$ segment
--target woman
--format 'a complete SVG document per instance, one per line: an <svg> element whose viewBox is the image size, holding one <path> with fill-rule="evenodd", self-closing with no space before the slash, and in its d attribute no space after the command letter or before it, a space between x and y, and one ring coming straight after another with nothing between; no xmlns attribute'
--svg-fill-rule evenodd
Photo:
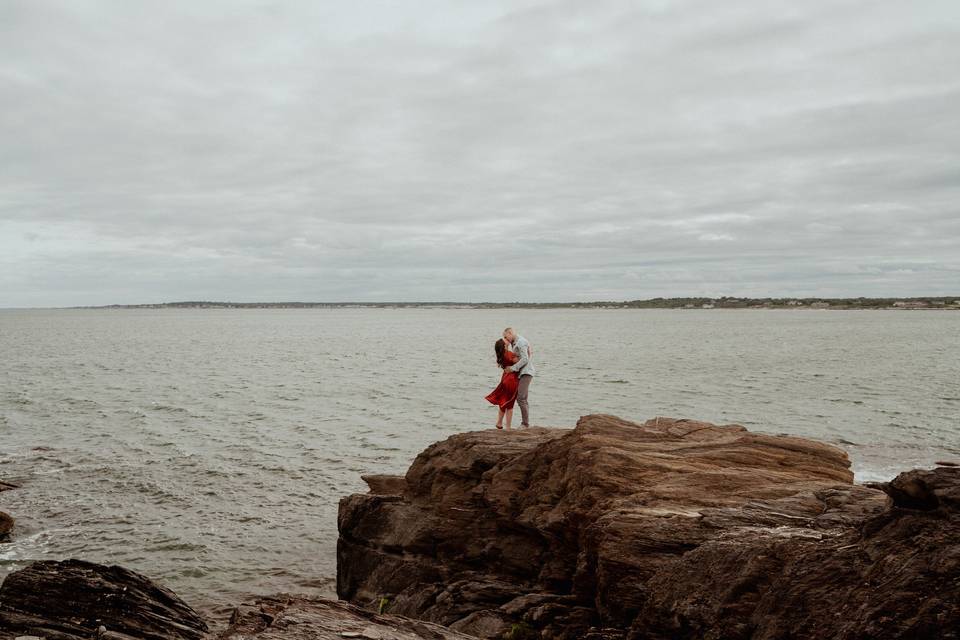
<svg viewBox="0 0 960 640"><path fill-rule="evenodd" d="M514 404L517 397L519 378L518 373L506 369L520 360L512 351L508 350L504 339L498 339L495 344L495 352L498 365L503 371L500 383L486 398L491 404L498 405L499 410L496 429L504 429L504 417L506 420L506 429L511 429L511 424Z"/></svg>

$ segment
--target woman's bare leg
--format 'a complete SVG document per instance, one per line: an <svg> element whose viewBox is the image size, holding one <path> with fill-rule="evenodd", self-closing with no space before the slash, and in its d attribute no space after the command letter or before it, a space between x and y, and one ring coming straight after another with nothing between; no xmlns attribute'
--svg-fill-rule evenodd
<svg viewBox="0 0 960 640"><path fill-rule="evenodd" d="M511 429L511 426L513 411L512 407L511 409L505 411L505 429Z"/></svg>
<svg viewBox="0 0 960 640"><path fill-rule="evenodd" d="M496 426L498 429L502 428L503 421L504 415L504 411L501 407L501 409L499 409L497 421Z"/></svg>

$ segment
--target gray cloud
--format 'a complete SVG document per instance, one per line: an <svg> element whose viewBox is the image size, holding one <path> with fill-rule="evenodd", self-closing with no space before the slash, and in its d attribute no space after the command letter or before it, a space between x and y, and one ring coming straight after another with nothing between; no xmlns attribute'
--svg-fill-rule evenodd
<svg viewBox="0 0 960 640"><path fill-rule="evenodd" d="M179 2L157 3L6 0L0 11L0 306L96 304L192 299L275 300L590 300L675 295L955 295L960 277L960 11L955 2L778 1L424 2Z"/></svg>

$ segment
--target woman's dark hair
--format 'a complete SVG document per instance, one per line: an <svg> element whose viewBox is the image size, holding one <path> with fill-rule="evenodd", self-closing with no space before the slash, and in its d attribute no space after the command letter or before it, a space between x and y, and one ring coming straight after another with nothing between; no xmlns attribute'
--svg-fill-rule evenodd
<svg viewBox="0 0 960 640"><path fill-rule="evenodd" d="M505 358L505 341L502 339L498 339L495 343L494 347L498 366L504 368L507 366Z"/></svg>

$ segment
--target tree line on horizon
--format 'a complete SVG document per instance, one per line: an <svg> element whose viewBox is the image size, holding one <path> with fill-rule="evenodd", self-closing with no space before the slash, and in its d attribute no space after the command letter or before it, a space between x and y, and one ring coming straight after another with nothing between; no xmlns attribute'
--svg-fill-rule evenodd
<svg viewBox="0 0 960 640"><path fill-rule="evenodd" d="M897 298L893 297L875 298L860 297L846 298L807 297L801 298L761 298L724 296L716 298L706 297L696 297L656 298L619 301L565 302L459 302L451 301L417 302L241 302L220 301L186 301L129 305L109 305L99 308L340 308L344 307L391 308L452 307L483 308L636 308L647 309L660 308L673 309L696 308L791 308L816 307L877 309L904 306L938 308L960 307L960 296L948 296Z"/></svg>

